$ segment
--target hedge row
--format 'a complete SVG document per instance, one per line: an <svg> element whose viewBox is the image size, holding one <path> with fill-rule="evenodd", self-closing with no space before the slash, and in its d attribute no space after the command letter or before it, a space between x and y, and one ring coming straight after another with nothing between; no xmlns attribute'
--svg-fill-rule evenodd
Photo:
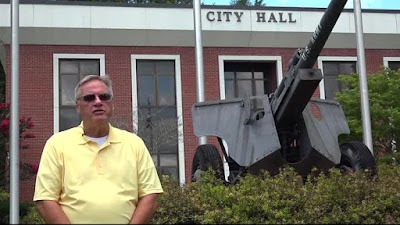
<svg viewBox="0 0 400 225"><path fill-rule="evenodd" d="M261 176L246 175L236 185L229 185L215 178L212 171L204 172L200 181L182 187L176 182L164 176L162 182L165 192L160 199L161 204L151 223L158 224L181 224L185 223L196 224L230 224L234 223L271 224L286 224L290 223L297 224L337 223L346 224L354 223L383 224L400 224L400 166L382 163L378 167L378 177L371 178L367 173L343 174L338 170L334 168L323 174L313 174L304 179L296 174L291 167L284 168L278 175L272 177L266 172ZM33 224L40 224L44 222L32 206L29 213L22 218L22 223Z"/></svg>
<svg viewBox="0 0 400 225"><path fill-rule="evenodd" d="M321 223L326 224L338 223L345 224L359 223L378 224L400 224L400 167L384 164L378 167L379 177L371 178L367 173L343 174L337 169L332 169L325 174L311 175L305 180L297 175L291 167L284 168L281 173L273 177L266 173L261 176L246 175L239 183L232 185L227 185L221 181L215 179L211 171L205 173L200 182L190 184L180 189L178 184L164 177L163 184L166 191L161 200L161 206L152 222L157 224L172 223L223 224L243 223L260 224L317 224Z"/></svg>

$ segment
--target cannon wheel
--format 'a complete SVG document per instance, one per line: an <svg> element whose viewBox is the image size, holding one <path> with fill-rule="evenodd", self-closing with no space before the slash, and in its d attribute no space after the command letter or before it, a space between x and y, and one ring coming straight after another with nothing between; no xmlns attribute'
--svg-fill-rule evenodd
<svg viewBox="0 0 400 225"><path fill-rule="evenodd" d="M193 160L192 165L192 181L197 181L200 179L200 175L202 171L207 171L210 167L214 170L216 178L225 180L224 175L223 163L221 158L218 152L218 150L214 145L210 144L205 144L197 147Z"/></svg>
<svg viewBox="0 0 400 225"><path fill-rule="evenodd" d="M340 145L341 157L341 161L339 167L342 171L347 172L361 172L368 169L371 173L371 175L376 175L376 163L373 155L367 146L363 143L359 141L351 141Z"/></svg>

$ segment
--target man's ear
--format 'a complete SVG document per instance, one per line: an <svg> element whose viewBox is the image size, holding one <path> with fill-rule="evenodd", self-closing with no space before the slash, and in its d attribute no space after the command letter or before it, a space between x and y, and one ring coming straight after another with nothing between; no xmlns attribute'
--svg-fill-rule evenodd
<svg viewBox="0 0 400 225"><path fill-rule="evenodd" d="M76 110L79 114L80 110L80 107L76 101Z"/></svg>

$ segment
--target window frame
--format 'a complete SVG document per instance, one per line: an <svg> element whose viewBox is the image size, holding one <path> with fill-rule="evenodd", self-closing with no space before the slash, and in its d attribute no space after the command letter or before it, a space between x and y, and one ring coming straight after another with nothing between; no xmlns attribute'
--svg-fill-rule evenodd
<svg viewBox="0 0 400 225"><path fill-rule="evenodd" d="M280 56L250 56L242 55L244 56L234 55L219 55L218 58L219 72L219 76L220 94L221 100L226 98L225 91L225 76L224 74L225 70L224 65L225 61L239 61L239 60L243 62L275 62L276 64L276 69L278 77L277 78L277 87L278 87L283 78L282 61L282 57Z"/></svg>
<svg viewBox="0 0 400 225"><path fill-rule="evenodd" d="M400 62L400 57L383 57L383 63L384 67L389 68L389 62Z"/></svg>
<svg viewBox="0 0 400 225"><path fill-rule="evenodd" d="M180 55L165 55L131 54L131 67L132 97L132 113L133 129L138 131L138 120L137 122L138 114L138 107L139 109L137 94L138 89L137 80L137 60L171 60L175 61L175 84L176 106L177 116L178 142L178 165L179 181L181 185L185 185L185 169L184 146L183 119L182 104L181 65L180 59Z"/></svg>
<svg viewBox="0 0 400 225"><path fill-rule="evenodd" d="M65 53L67 54L53 54L53 133L55 133L59 132L59 124L60 120L59 115L60 103L59 96L60 98L59 87L60 76L59 71L59 60L62 59L77 59L75 60L84 59L98 59L100 62L100 76L104 76L105 74L105 55L103 54L69 54Z"/></svg>
<svg viewBox="0 0 400 225"><path fill-rule="evenodd" d="M323 62L326 61L343 61L356 62L357 67L358 66L357 57L353 56L319 56L317 60L318 68L319 69L321 70L323 77ZM325 99L325 93L324 76L323 78L319 84L319 94L321 99Z"/></svg>

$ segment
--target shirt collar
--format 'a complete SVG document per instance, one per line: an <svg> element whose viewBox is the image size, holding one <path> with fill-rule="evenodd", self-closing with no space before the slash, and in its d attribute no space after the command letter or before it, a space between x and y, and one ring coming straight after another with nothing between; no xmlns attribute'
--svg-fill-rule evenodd
<svg viewBox="0 0 400 225"><path fill-rule="evenodd" d="M107 141L111 143L117 143L121 142L121 140L118 136L116 132L116 128L114 127L109 123L109 132ZM79 126L79 137L81 137L79 143L80 144L85 144L90 140L86 138L84 136L84 129L83 122L81 122Z"/></svg>

